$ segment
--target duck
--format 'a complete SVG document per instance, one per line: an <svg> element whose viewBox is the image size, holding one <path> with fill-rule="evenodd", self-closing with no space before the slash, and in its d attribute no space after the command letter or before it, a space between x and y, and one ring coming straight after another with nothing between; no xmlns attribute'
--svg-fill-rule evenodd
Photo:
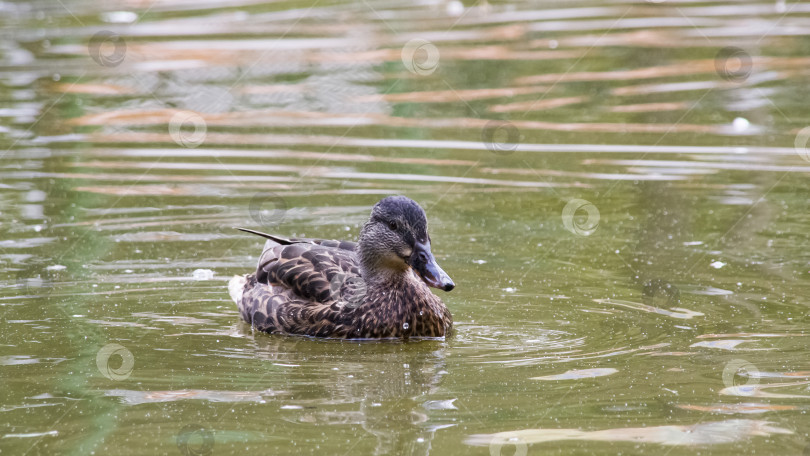
<svg viewBox="0 0 810 456"><path fill-rule="evenodd" d="M455 287L453 280L438 264L432 252L426 213L418 203L404 196L389 196L376 203L362 228L357 242L336 240L282 237L244 228L238 229L267 239L254 272L243 276L234 276L229 283L229 292L243 320L257 330L273 334L295 335L319 338L354 339L384 339L443 338L451 334L453 323L452 316L442 299L431 291L430 286L448 292Z"/></svg>

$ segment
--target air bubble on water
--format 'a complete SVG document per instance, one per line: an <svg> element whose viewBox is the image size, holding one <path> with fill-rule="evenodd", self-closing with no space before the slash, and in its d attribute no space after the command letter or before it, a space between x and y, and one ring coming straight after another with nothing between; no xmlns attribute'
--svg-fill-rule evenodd
<svg viewBox="0 0 810 456"><path fill-rule="evenodd" d="M410 327L409 323L405 322L404 324L403 322L403 329L406 330Z"/></svg>

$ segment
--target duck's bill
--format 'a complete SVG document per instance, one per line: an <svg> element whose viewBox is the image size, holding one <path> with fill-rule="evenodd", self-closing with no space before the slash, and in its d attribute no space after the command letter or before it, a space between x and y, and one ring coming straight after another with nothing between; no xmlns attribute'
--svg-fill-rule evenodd
<svg viewBox="0 0 810 456"><path fill-rule="evenodd" d="M425 244L417 243L411 256L411 265L417 273L427 285L446 291L450 291L454 288L455 284L448 275L437 263L430 249L430 243Z"/></svg>

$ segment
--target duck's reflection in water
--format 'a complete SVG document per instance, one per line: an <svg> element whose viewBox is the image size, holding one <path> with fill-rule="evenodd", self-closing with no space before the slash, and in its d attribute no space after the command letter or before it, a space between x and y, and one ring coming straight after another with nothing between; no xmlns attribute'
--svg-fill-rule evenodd
<svg viewBox="0 0 810 456"><path fill-rule="evenodd" d="M318 340L254 333L250 335L255 344L257 358L270 360L285 370L284 379L285 385L274 385L289 392L289 397L281 407L295 413L284 413L285 420L312 426L347 426L353 429L355 437L349 444L351 451L369 448L363 441L373 437L376 441L373 454L429 455L432 440L439 429L453 426L449 419L430 419L431 410L437 414L444 410L454 410L453 399L437 394L442 377L446 374L446 344L440 340L426 340L409 342L369 341L357 342ZM243 325L245 332L251 333L248 325Z"/></svg>

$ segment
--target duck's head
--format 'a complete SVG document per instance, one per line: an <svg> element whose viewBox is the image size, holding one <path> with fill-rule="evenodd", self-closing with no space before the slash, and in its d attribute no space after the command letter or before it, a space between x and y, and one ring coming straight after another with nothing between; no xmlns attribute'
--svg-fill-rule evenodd
<svg viewBox="0 0 810 456"><path fill-rule="evenodd" d="M437 263L431 251L430 240L425 212L415 201L403 196L390 196L381 200L373 207L370 218L361 231L358 246L358 252L364 275L375 276L385 276L406 273L410 267L427 285L447 291L452 290L455 285L448 275Z"/></svg>

